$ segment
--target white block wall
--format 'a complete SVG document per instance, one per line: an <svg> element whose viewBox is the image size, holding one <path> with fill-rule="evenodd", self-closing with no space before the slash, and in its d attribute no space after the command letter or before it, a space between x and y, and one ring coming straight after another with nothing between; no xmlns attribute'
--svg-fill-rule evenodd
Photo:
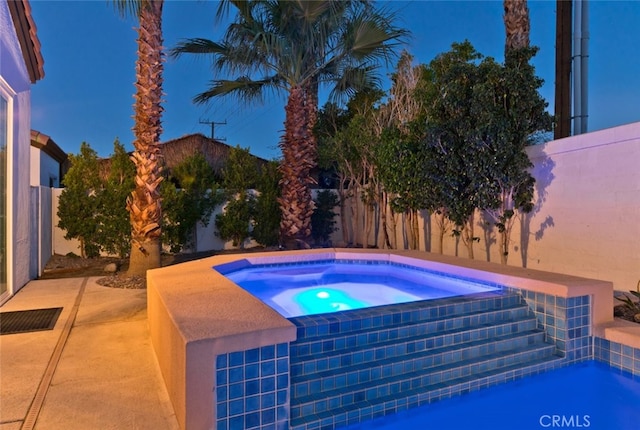
<svg viewBox="0 0 640 430"><path fill-rule="evenodd" d="M536 212L531 221L527 267L612 281L617 290L635 290L640 276L640 161L640 122L550 142L544 145L529 148L529 155L535 166L533 173L537 181L537 197Z"/></svg>

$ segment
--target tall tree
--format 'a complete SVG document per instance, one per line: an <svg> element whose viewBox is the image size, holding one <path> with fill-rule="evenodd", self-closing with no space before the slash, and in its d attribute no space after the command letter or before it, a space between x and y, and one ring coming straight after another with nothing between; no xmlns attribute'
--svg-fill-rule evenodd
<svg viewBox="0 0 640 430"><path fill-rule="evenodd" d="M468 41L461 43L453 43L451 51L437 56L429 65L428 75L432 81L429 85L431 97L428 118L427 142L431 156L441 163L434 180L439 181L442 186L439 190L447 215L455 225L454 235L461 238L466 247L469 258L474 259L473 244L480 240L474 234L476 209L491 208L497 206L495 187L490 174L492 168L490 149L483 139L483 124L479 114L484 111L483 101L478 97L477 89L484 83L489 64L495 63L492 59L484 59Z"/></svg>
<svg viewBox="0 0 640 430"><path fill-rule="evenodd" d="M504 20L506 37L505 48L505 63L497 74L489 74L485 88L489 89L487 98L484 105L488 114L486 123L490 145L495 152L494 180L499 190L499 205L486 211L497 227L500 237L500 257L503 264L507 263L509 251L511 229L519 212L529 212L532 206L534 179L527 170L532 166L524 148L530 141L533 134L551 130L552 118L546 111L547 104L538 91L544 82L535 75L534 67L530 63L538 48L530 48L530 19L526 0L504 0Z"/></svg>
<svg viewBox="0 0 640 430"><path fill-rule="evenodd" d="M427 163L421 142L425 131L424 105L416 90L423 74L421 66L413 66L413 57L404 50L392 76L393 83L388 99L377 112L377 122L380 126L381 144L377 146L376 163L386 193L391 194L391 207L395 212L403 213L403 234L410 249L419 249L418 210L427 209L429 196L431 192L428 177ZM380 209L386 212L386 206Z"/></svg>
<svg viewBox="0 0 640 430"><path fill-rule="evenodd" d="M136 88L134 110L134 150L132 158L136 167L135 188L127 202L127 208L130 214L131 229L131 247L129 269L130 275L144 275L148 269L161 267L161 225L162 217L160 191L159 185L163 179L161 157L159 149L160 136L162 131L161 118L163 110L161 106L163 77L163 53L162 18L163 0L114 0L115 8L123 15L130 13L137 17L139 25L137 32Z"/></svg>
<svg viewBox="0 0 640 430"><path fill-rule="evenodd" d="M171 51L174 56L189 53L214 55L216 69L236 76L234 80L214 79L211 87L196 97L195 102L206 102L216 96L233 95L244 101L254 101L268 90L284 91L288 95L285 110L284 132L280 144L283 155L280 167L282 177L280 205L282 212L281 231L282 241L287 247L308 246L311 239L311 217L314 207L310 189L313 180L310 174L316 163L317 151L315 138L312 133L317 119L318 88L325 84L332 86L332 95L336 96L361 88L377 85L377 67L380 60L388 60L394 52L393 48L406 31L395 27L393 23L395 15L387 10L377 10L370 1L242 1L221 2L221 7L234 6L236 10L235 22L228 27L222 42L217 43L204 39L191 39L182 42Z"/></svg>
<svg viewBox="0 0 640 430"><path fill-rule="evenodd" d="M372 124L375 120L375 107L384 93L379 90L367 90L358 92L348 101L346 110L339 109L334 104L328 103L320 113L321 120L316 128L319 138L319 161L322 168L335 169L338 180L337 186L340 206L341 228L345 244L369 247L370 234L376 220L376 205L381 205L379 198L380 188L373 161L373 148L378 140ZM375 234L373 247L377 246L378 238Z"/></svg>

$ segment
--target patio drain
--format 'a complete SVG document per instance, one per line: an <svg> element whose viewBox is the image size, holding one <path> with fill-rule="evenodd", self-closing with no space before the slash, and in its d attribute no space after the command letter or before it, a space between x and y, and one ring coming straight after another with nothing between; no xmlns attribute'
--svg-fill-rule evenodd
<svg viewBox="0 0 640 430"><path fill-rule="evenodd" d="M6 312L0 312L0 335L52 330L63 308L60 307L56 308L51 308L30 310Z"/></svg>

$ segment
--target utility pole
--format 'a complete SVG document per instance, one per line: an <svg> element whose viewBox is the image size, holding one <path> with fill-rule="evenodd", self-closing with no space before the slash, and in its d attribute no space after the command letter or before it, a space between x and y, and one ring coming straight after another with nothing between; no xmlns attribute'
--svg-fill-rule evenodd
<svg viewBox="0 0 640 430"><path fill-rule="evenodd" d="M571 85L572 63L572 36L573 32L572 19L572 1L560 0L556 0L556 49L555 72L555 112L556 122L554 132L554 139L558 139L571 136L571 122L572 118L571 111Z"/></svg>
<svg viewBox="0 0 640 430"><path fill-rule="evenodd" d="M215 125L225 125L227 124L226 120L223 122L218 122L207 120L205 121L203 120L198 121L202 124L209 124L211 127L211 139L215 140L224 141L227 139L225 138L216 138L215 135Z"/></svg>

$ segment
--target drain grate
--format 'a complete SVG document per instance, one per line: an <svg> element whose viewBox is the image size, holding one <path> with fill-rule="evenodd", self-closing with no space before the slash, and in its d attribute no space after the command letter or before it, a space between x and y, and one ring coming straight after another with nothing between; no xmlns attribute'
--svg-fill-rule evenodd
<svg viewBox="0 0 640 430"><path fill-rule="evenodd" d="M53 308L30 310L21 311L3 312L0 313L0 335L40 331L53 329L60 314L63 308Z"/></svg>

